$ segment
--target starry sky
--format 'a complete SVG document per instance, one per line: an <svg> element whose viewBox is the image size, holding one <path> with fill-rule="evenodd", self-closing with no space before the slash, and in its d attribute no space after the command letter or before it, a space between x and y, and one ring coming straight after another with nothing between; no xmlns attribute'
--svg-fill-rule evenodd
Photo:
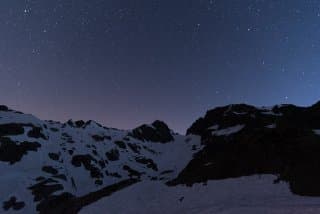
<svg viewBox="0 0 320 214"><path fill-rule="evenodd" d="M279 103L292 103L300 105L309 105L320 99L320 5L320 0L136 0L0 0L0 103L21 111L34 114L42 119L50 119L64 121L70 119L93 119L107 126L126 129L158 119L164 120L176 131L184 133L187 127L207 110L217 106L233 103L248 103L256 105L271 105Z"/></svg>

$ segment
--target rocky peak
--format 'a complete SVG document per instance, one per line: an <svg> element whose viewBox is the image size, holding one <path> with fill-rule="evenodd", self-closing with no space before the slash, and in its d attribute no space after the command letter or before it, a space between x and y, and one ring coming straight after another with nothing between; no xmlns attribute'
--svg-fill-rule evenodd
<svg viewBox="0 0 320 214"><path fill-rule="evenodd" d="M8 107L4 105L0 105L0 111L5 111L3 112L9 111L9 108Z"/></svg>
<svg viewBox="0 0 320 214"><path fill-rule="evenodd" d="M172 137L172 132L169 128L164 122L157 120L150 125L145 124L134 129L132 131L129 135L137 139L145 141L149 141L163 143L167 143L174 140L173 135Z"/></svg>

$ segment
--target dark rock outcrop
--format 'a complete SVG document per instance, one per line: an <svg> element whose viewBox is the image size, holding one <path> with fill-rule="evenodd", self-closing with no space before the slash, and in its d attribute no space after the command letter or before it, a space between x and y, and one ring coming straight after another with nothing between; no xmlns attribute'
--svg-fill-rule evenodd
<svg viewBox="0 0 320 214"><path fill-rule="evenodd" d="M204 118L198 120L188 129L187 134L193 134L200 135L205 148L193 157L193 159L174 181L168 182L169 186L181 183L191 185L197 182L204 182L210 179L221 179L259 174L271 174L278 175L280 180L288 182L292 192L301 195L316 196L320 196L320 183L318 182L320 178L320 136L315 134L315 130L320 128L320 109L318 104L308 108L300 107L289 105L276 106L270 109L257 108L242 104L244 105L232 105L224 107L220 107L207 112ZM229 127L233 127L240 124L244 125L242 129L235 132L225 132Z"/></svg>
<svg viewBox="0 0 320 214"><path fill-rule="evenodd" d="M134 177L135 178L140 178L140 176L144 173L138 172L139 171L133 169L129 166L128 165L124 165L123 168L123 170L127 171L130 178Z"/></svg>
<svg viewBox="0 0 320 214"><path fill-rule="evenodd" d="M0 105L0 111L7 112L9 111L9 108L8 107L4 105Z"/></svg>
<svg viewBox="0 0 320 214"><path fill-rule="evenodd" d="M114 142L118 147L122 149L126 149L126 144L122 141L114 141Z"/></svg>
<svg viewBox="0 0 320 214"><path fill-rule="evenodd" d="M51 160L58 161L60 157L61 154L59 153L48 153L48 155Z"/></svg>
<svg viewBox="0 0 320 214"><path fill-rule="evenodd" d="M45 200L55 192L62 190L63 190L63 186L53 179L47 179L45 180L40 182L36 184L29 187L29 188L34 196L34 200L35 202Z"/></svg>
<svg viewBox="0 0 320 214"><path fill-rule="evenodd" d="M129 135L137 139L144 141L149 141L163 143L167 143L174 140L171 130L169 128L164 122L160 121L156 121L149 125L143 125L133 130Z"/></svg>
<svg viewBox="0 0 320 214"><path fill-rule="evenodd" d="M106 151L106 155L109 161L115 161L119 160L120 154L118 150L117 149L113 149L111 150L107 152Z"/></svg>
<svg viewBox="0 0 320 214"><path fill-rule="evenodd" d="M58 170L51 166L43 166L42 168L42 172L43 171L50 174L55 175L59 174L58 173Z"/></svg>
<svg viewBox="0 0 320 214"><path fill-rule="evenodd" d="M90 172L92 178L102 178L103 176L103 175L100 171L100 169L92 164L91 162L97 163L97 160L95 159L90 155L74 155L71 162L75 167L79 167L84 166L84 168Z"/></svg>
<svg viewBox="0 0 320 214"><path fill-rule="evenodd" d="M14 197L12 197L7 201L3 202L3 208L6 212L7 211L12 208L13 210L18 211L16 210L21 210L25 205L26 204L22 201L18 202L16 197L12 196Z"/></svg>
<svg viewBox="0 0 320 214"><path fill-rule="evenodd" d="M38 204L37 209L41 214L57 214L55 213L64 214L75 214L79 212L83 207L95 202L104 197L112 195L113 193L125 188L140 181L136 179L128 179L120 182L103 188L99 190L85 195L81 197L76 197L71 194L66 192L56 196L54 195L49 197L45 200Z"/></svg>
<svg viewBox="0 0 320 214"><path fill-rule="evenodd" d="M105 141L103 140L106 139L102 136L96 135L92 135L92 138L97 142Z"/></svg>
<svg viewBox="0 0 320 214"><path fill-rule="evenodd" d="M41 138L45 140L47 140L47 137L41 132L43 131L42 128L38 127L32 127L32 131L31 129L28 133L28 137L32 138L36 138L37 139Z"/></svg>
<svg viewBox="0 0 320 214"><path fill-rule="evenodd" d="M11 136L24 134L24 124L13 123L9 123L7 124L1 124L0 127L0 137L5 136Z"/></svg>
<svg viewBox="0 0 320 214"><path fill-rule="evenodd" d="M153 169L154 171L158 171L158 168L156 163L151 159L146 158L142 157L137 157L135 160L137 161L135 162L146 165L146 167Z"/></svg>
<svg viewBox="0 0 320 214"><path fill-rule="evenodd" d="M13 164L20 161L25 154L26 156L29 151L37 151L41 146L42 145L36 142L22 142L18 144L19 143L14 142L8 138L2 137L0 139L0 161L7 162L11 164Z"/></svg>
<svg viewBox="0 0 320 214"><path fill-rule="evenodd" d="M138 145L133 143L129 143L127 144L130 149L135 153L140 154L141 147Z"/></svg>

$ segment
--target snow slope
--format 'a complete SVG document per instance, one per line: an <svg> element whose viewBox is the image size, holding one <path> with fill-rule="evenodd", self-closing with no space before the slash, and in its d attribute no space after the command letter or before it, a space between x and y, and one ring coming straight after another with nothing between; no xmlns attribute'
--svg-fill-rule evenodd
<svg viewBox="0 0 320 214"><path fill-rule="evenodd" d="M192 158L192 154L200 150L200 138L196 136L180 136L170 131L167 135L172 135L172 141L164 143L136 139L131 130L120 130L104 127L93 121L70 121L63 123L48 121L42 121L33 116L9 110L0 111L0 202L2 203L1 212L28 213L35 213L42 210L38 206L45 203L55 196L67 193L76 198L131 178L142 180L159 180L165 182L176 177L179 173ZM149 125L149 131L159 133L156 127ZM143 134L143 130L137 130ZM158 122L162 126L166 126Z"/></svg>
<svg viewBox="0 0 320 214"><path fill-rule="evenodd" d="M265 175L261 176L253 176L222 180L210 181L205 184L196 184L191 187L183 186L169 187L160 182L142 182L127 188L82 209L81 214L99 213L112 214L146 214L150 213L157 214L176 214L180 213L193 214L255 214L259 213L264 214L274 213L279 214L293 214L297 213L310 214L315 214L320 213L320 198L313 198L296 196L291 193L286 183L272 184L276 177L272 175Z"/></svg>

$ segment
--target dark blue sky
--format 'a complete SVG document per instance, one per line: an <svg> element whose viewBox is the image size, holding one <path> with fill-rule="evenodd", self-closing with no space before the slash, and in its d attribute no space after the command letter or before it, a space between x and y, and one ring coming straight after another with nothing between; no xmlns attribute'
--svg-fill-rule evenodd
<svg viewBox="0 0 320 214"><path fill-rule="evenodd" d="M280 103L292 103L300 105L309 105L320 99L320 83L320 0L154 0L23 0L2 0L0 4L0 95L1 103L22 111L34 114L43 119L66 120L70 118L77 119L93 119L108 126L123 128L132 128L139 124L159 119L166 121L173 129L182 132L197 118L210 108L220 105L243 102L259 105L270 105Z"/></svg>

